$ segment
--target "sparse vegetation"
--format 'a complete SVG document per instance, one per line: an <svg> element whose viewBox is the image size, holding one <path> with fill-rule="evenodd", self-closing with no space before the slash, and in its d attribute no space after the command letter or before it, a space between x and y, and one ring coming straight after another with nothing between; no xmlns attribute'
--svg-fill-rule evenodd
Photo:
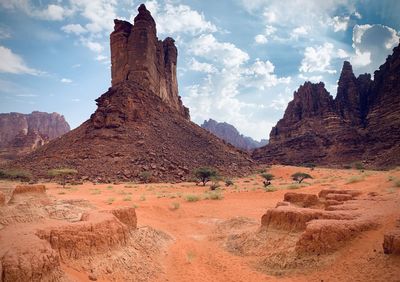
<svg viewBox="0 0 400 282"><path fill-rule="evenodd" d="M364 177L362 176L353 176L351 177L350 177L346 183L346 184L350 184L360 182L364 180Z"/></svg>
<svg viewBox="0 0 400 282"><path fill-rule="evenodd" d="M123 198L123 201L131 201L132 199L132 197L131 196L127 196Z"/></svg>
<svg viewBox="0 0 400 282"><path fill-rule="evenodd" d="M308 168L310 168L310 170L314 170L316 166L314 163L305 163L301 166Z"/></svg>
<svg viewBox="0 0 400 282"><path fill-rule="evenodd" d="M52 169L48 171L49 176L57 178L59 178L61 183L60 183L65 189L66 181L68 177L78 173L79 172L75 169L69 168L61 168L57 169Z"/></svg>
<svg viewBox="0 0 400 282"><path fill-rule="evenodd" d="M112 190L114 188L112 187L114 186L110 185L105 188L108 190Z"/></svg>
<svg viewBox="0 0 400 282"><path fill-rule="evenodd" d="M220 186L219 182L214 180L211 185L210 188L210 190L214 190L218 189L221 185Z"/></svg>
<svg viewBox="0 0 400 282"><path fill-rule="evenodd" d="M234 185L234 182L230 179L226 179L225 182L225 186L229 187L230 186Z"/></svg>
<svg viewBox="0 0 400 282"><path fill-rule="evenodd" d="M107 203L107 204L111 205L115 200L115 198L108 198Z"/></svg>
<svg viewBox="0 0 400 282"><path fill-rule="evenodd" d="M343 168L346 169L350 169L353 167L350 165L343 165Z"/></svg>
<svg viewBox="0 0 400 282"><path fill-rule="evenodd" d="M32 176L28 171L22 170L18 170L14 169L16 170L0 170L0 179L16 180L24 182L28 182L31 180Z"/></svg>
<svg viewBox="0 0 400 282"><path fill-rule="evenodd" d="M141 201L145 201L146 199L145 195L141 195L139 200Z"/></svg>
<svg viewBox="0 0 400 282"><path fill-rule="evenodd" d="M271 181L272 181L274 177L275 176L269 173L264 173L260 175L262 176L260 177L264 178L263 183L264 187L269 187L267 186L271 185Z"/></svg>
<svg viewBox="0 0 400 282"><path fill-rule="evenodd" d="M185 200L188 202L195 202L200 200L200 197L197 195L193 194L189 194L185 196Z"/></svg>
<svg viewBox="0 0 400 282"><path fill-rule="evenodd" d="M299 184L305 179L312 179L312 176L306 173L301 172L297 172L293 174L291 175L293 176L291 176L293 180L298 182Z"/></svg>
<svg viewBox="0 0 400 282"><path fill-rule="evenodd" d="M299 184L291 184L287 186L287 189L292 189L290 190L299 189L301 186Z"/></svg>
<svg viewBox="0 0 400 282"><path fill-rule="evenodd" d="M207 182L211 180L213 177L217 177L218 174L216 170L212 168L208 167L201 167L197 169L194 172L195 177L197 178L199 182L203 183L203 186L205 186Z"/></svg>
<svg viewBox="0 0 400 282"><path fill-rule="evenodd" d="M400 180L395 180L394 182L394 186L398 188L400 188Z"/></svg>
<svg viewBox="0 0 400 282"><path fill-rule="evenodd" d="M170 210L176 210L180 208L180 204L177 202L172 202L170 206Z"/></svg>
<svg viewBox="0 0 400 282"><path fill-rule="evenodd" d="M207 193L206 193L204 197L204 199L217 200L222 200L224 198L222 193L219 191L212 191Z"/></svg>
<svg viewBox="0 0 400 282"><path fill-rule="evenodd" d="M360 162L356 162L355 164L354 162L354 168L358 170L364 170L365 169L364 165Z"/></svg>
<svg viewBox="0 0 400 282"><path fill-rule="evenodd" d="M274 186L271 186L267 187L264 189L266 193L267 192L272 192L277 191L277 188L273 187Z"/></svg>
<svg viewBox="0 0 400 282"><path fill-rule="evenodd" d="M149 171L144 171L140 173L139 172L139 177L141 180L142 181L145 183L147 183L151 182L152 173Z"/></svg>

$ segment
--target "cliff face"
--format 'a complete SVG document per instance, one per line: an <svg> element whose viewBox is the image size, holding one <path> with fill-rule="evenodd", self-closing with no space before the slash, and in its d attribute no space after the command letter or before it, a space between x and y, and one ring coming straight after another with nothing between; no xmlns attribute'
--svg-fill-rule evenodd
<svg viewBox="0 0 400 282"><path fill-rule="evenodd" d="M338 85L337 95L334 100L325 89L323 83L315 84L307 82L294 93L294 99L289 103L284 116L271 131L269 145L254 151L253 157L263 162L272 162L292 164L299 164L309 162L321 164L342 164L357 161L362 161L373 166L383 166L396 165L400 163L400 151L399 146L400 132L400 51L398 46L376 73L372 82L370 74L364 74L356 78L349 62L344 62Z"/></svg>
<svg viewBox="0 0 400 282"><path fill-rule="evenodd" d="M212 119L207 120L209 121L204 121L204 123L200 126L205 129L219 138L227 142L240 149L247 151L266 145L268 141L263 139L259 142L249 137L244 136L238 132L238 131L233 125L223 122L218 122Z"/></svg>
<svg viewBox="0 0 400 282"><path fill-rule="evenodd" d="M156 33L156 24L149 11L142 5L138 9L139 13L134 20L134 25L128 22L119 20L115 20L114 31L110 34L111 57L112 66L111 70L112 78L112 87L120 83L126 81L136 82L158 95L163 101L189 119L189 113L188 108L184 107L178 94L178 86L176 73L177 63L177 49L172 38L167 38L163 41L158 40Z"/></svg>
<svg viewBox="0 0 400 282"><path fill-rule="evenodd" d="M66 133L70 130L69 124L65 120L63 116L57 113L47 113L34 111L30 114L11 113L7 113L0 114L0 151L1 149L0 159L12 159L19 155L27 153L41 146L49 141L58 137Z"/></svg>
<svg viewBox="0 0 400 282"><path fill-rule="evenodd" d="M172 39L167 39L160 43L155 36L155 23L147 9L142 4L133 26L127 22L116 21L115 29L111 36L112 62L112 87L96 100L98 108L87 121L77 128L60 138L50 142L27 156L10 164L9 167L27 169L36 177L47 177L47 171L52 168L61 167L75 168L78 172L76 178L104 182L125 180L140 181L144 175L149 175L152 181L182 181L192 177L193 170L202 166L211 166L217 168L221 173L229 175L241 175L250 171L254 163L249 155L222 141L190 121L186 110L180 102L177 92L176 71L176 59L177 53Z"/></svg>

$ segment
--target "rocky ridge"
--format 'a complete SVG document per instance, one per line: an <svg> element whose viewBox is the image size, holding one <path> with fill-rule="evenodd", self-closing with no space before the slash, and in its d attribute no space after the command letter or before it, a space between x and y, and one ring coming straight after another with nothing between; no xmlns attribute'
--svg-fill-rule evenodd
<svg viewBox="0 0 400 282"><path fill-rule="evenodd" d="M311 162L316 164L333 165L347 164L357 161L361 161L373 167L386 167L400 164L400 112L400 47L398 46L374 75L374 80L371 80L371 75L365 73L356 78L349 62L344 62L338 85L337 95L334 99L326 90L323 83L314 84L306 81L294 94L294 98L287 106L284 116L271 131L268 145L254 151L253 158L262 162L271 163L298 164Z"/></svg>
<svg viewBox="0 0 400 282"><path fill-rule="evenodd" d="M227 142L240 149L248 151L257 148L264 146L268 143L268 140L262 139L261 141L257 141L249 137L243 135L239 133L237 129L232 125L225 122L218 122L210 118L207 122L206 119L201 126L203 128L207 130L221 139Z"/></svg>
<svg viewBox="0 0 400 282"><path fill-rule="evenodd" d="M109 90L96 100L98 108L87 121L77 128L60 138L49 143L22 159L13 162L10 166L29 170L36 178L47 177L47 171L52 168L59 167L75 168L78 172L76 178L101 182L120 181L182 181L190 178L194 169L201 166L213 166L224 174L233 175L241 175L250 171L253 166L253 162L247 154L222 141L190 121L187 114L182 112L183 106L178 108L171 105L170 100L166 100L154 86L149 87L149 82L158 80L150 73L143 73L143 78L134 77L130 79L116 82L115 78L119 74L113 73L113 85ZM142 28L143 38L149 38L155 35L153 28L154 21L145 7L141 4L135 24ZM130 64L127 68L135 72L136 66ZM116 30L120 30L121 24L116 20ZM139 41L133 41L128 44L143 44ZM155 50L154 46L147 45L151 50ZM111 52L117 52L114 45ZM132 50L139 47L131 46ZM148 61L144 63L146 69ZM144 66L140 65L139 70Z"/></svg>
<svg viewBox="0 0 400 282"><path fill-rule="evenodd" d="M48 113L35 111L30 114L12 113L4 113L0 114L0 159L7 160L16 158L16 157L30 152L35 149L64 134L70 130L70 127L63 116L57 113Z"/></svg>

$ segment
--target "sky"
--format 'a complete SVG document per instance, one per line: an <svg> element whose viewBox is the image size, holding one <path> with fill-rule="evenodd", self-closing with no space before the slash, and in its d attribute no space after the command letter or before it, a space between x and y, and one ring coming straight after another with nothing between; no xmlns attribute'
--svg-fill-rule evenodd
<svg viewBox="0 0 400 282"><path fill-rule="evenodd" d="M372 74L399 43L400 19L400 0L230 0L207 1L197 0L161 0L139 1L117 0L0 0L0 112L17 112L28 113L35 110L62 113L73 129L86 120L96 109L95 99L107 91L111 84L109 37L115 18L133 21L139 4L145 3L155 19L159 40L168 36L175 38L178 51L178 74L179 92L185 105L190 108L191 120L199 124L210 118L234 125L240 132L257 140L268 138L270 130L283 115L288 102L293 98L293 92L306 81L323 82L332 96L336 96L337 82L344 59L350 61L356 75L367 72Z"/></svg>

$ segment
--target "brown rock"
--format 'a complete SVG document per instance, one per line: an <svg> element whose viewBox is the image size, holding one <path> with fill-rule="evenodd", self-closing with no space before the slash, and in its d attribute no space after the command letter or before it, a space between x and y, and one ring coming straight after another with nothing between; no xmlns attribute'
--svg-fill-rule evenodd
<svg viewBox="0 0 400 282"><path fill-rule="evenodd" d="M329 194L347 194L353 196L351 197L356 197L360 195L361 195L362 192L357 190L347 190L329 189L324 189L320 191L318 195L320 198L324 198Z"/></svg>
<svg viewBox="0 0 400 282"><path fill-rule="evenodd" d="M14 190L13 192L14 196L15 194L30 193L45 193L46 191L45 185L17 185Z"/></svg>
<svg viewBox="0 0 400 282"><path fill-rule="evenodd" d="M302 208L286 207L278 207L280 208L270 209L262 216L261 223L262 228L267 228L265 229L274 228L279 230L294 231L300 231L305 230L307 222L317 219L351 219L354 217L351 215L346 213L332 212L313 209Z"/></svg>
<svg viewBox="0 0 400 282"><path fill-rule="evenodd" d="M371 167L388 167L400 164L400 106L400 46L398 46L374 75L374 81L370 80L372 75L364 74L356 78L349 62L344 63L338 86L336 98L334 100L325 89L323 83L315 84L307 82L294 93L294 98L288 105L283 117L271 131L268 145L253 152L253 158L265 163L274 163L293 164L312 163L326 165L340 165L362 160Z"/></svg>
<svg viewBox="0 0 400 282"><path fill-rule="evenodd" d="M354 198L350 195L346 194L337 194L331 193L327 195L326 196L326 200L344 201L352 200Z"/></svg>
<svg viewBox="0 0 400 282"><path fill-rule="evenodd" d="M287 192L284 196L284 201L292 203L302 207L310 207L318 204L319 202L317 195L303 193Z"/></svg>
<svg viewBox="0 0 400 282"><path fill-rule="evenodd" d="M385 254L393 254L400 255L400 230L395 230L384 235L383 249Z"/></svg>
<svg viewBox="0 0 400 282"><path fill-rule="evenodd" d="M222 175L240 176L251 171L254 163L249 155L220 140L190 121L177 102L178 96L174 85L176 53L171 39L167 39L162 43L158 42L155 37L155 25L150 13L141 5L133 26L126 22L116 21L114 31L111 36L113 86L109 90L96 100L98 108L87 121L72 131L36 150L27 156L8 164L7 168L21 168L30 171L35 178L45 178L49 169L57 167L69 167L77 170L78 174L74 175L75 180L84 177L96 182L135 181L180 181L191 177L194 169L203 166L215 167ZM167 91L163 93L160 78L168 76L167 66L171 74L171 79L167 81ZM164 51L161 55L157 50L161 43ZM162 60L156 56L164 56Z"/></svg>

